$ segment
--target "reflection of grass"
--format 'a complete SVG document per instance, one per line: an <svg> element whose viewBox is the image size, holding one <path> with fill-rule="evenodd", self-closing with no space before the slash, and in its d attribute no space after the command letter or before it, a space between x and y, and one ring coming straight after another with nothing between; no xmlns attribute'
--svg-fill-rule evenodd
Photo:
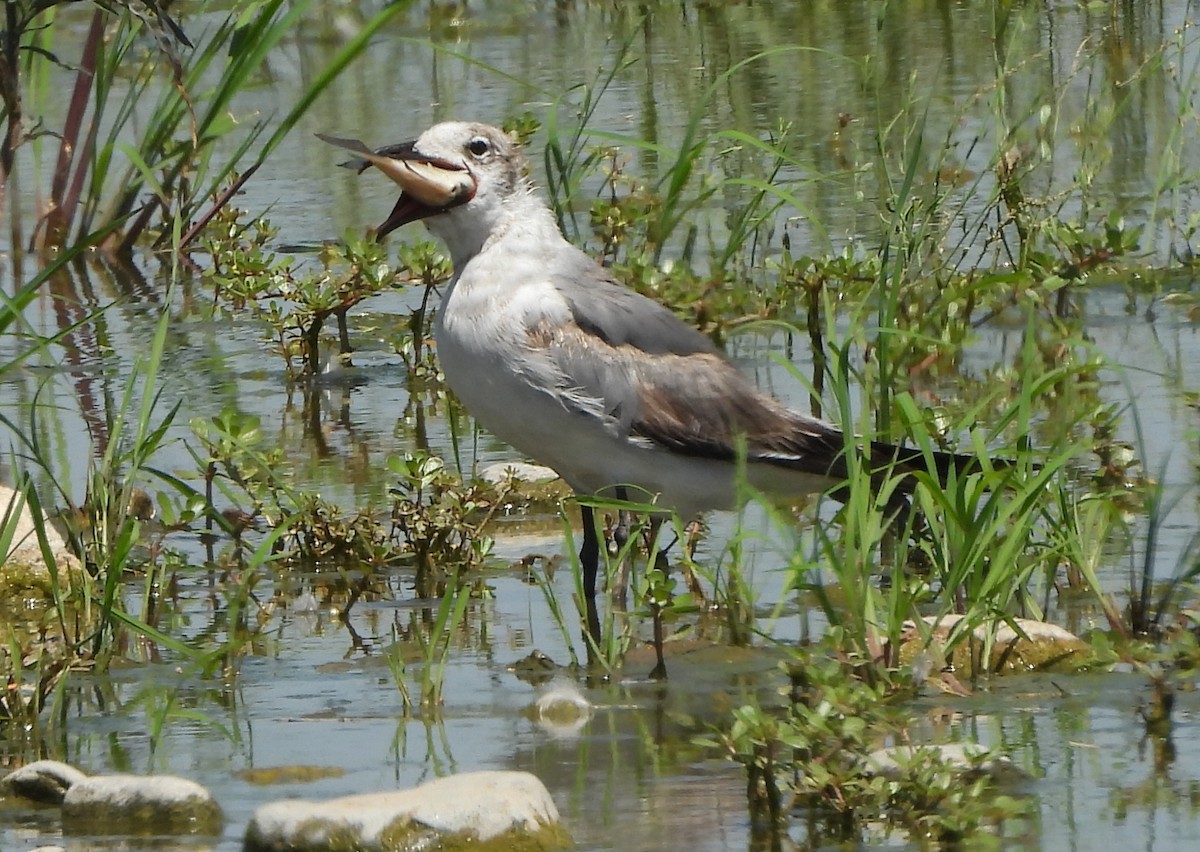
<svg viewBox="0 0 1200 852"><path fill-rule="evenodd" d="M403 637L397 628L393 628L393 645L386 653L386 659L401 698L405 716L419 708L437 717L437 710L444 702L445 675L455 633L464 622L464 617L472 595L472 586L463 574L458 574L446 584L431 622L414 615ZM409 688L408 664L405 658L405 646L409 644L415 644L420 667L419 680L419 694L415 700Z"/></svg>
<svg viewBox="0 0 1200 852"><path fill-rule="evenodd" d="M38 713L49 690L69 668L85 663L103 672L118 657L137 658L143 645L151 658L165 650L203 671L232 673L232 662L247 639L242 612L251 598L251 584L232 584L225 589L227 624L224 639L203 648L157 626L168 588L173 581L170 561L146 564L138 549L152 508L138 485L160 480L173 488L177 479L154 468L152 460L164 444L178 405L160 415L160 372L172 311L164 309L145 354L139 357L105 424L108 441L102 453L88 466L86 499L70 517L75 523L72 543L83 558L83 569L75 569L50 550L44 513L30 474L25 476L24 493L31 497L30 506L48 573L50 596L40 633L25 644L16 643L28 625L6 624L4 634L15 642L5 657L9 676L15 684L32 677L36 685L24 712ZM18 459L50 480L55 491L69 500L69 484L35 438L40 432L35 421ZM272 547L286 525L268 534L247 562L248 576L255 576L271 555ZM144 571L141 607L126 598L128 576ZM57 641L47 645L47 633ZM47 657L48 647L59 649Z"/></svg>

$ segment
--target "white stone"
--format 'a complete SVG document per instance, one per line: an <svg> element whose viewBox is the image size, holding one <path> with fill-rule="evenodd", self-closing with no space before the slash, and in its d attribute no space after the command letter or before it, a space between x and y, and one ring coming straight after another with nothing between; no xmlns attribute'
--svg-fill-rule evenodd
<svg viewBox="0 0 1200 852"><path fill-rule="evenodd" d="M70 787L87 777L83 772L63 762L51 760L39 760L18 768L0 780L0 790L11 794L42 803L60 804Z"/></svg>
<svg viewBox="0 0 1200 852"><path fill-rule="evenodd" d="M1062 643L1080 643L1080 639L1065 629L1051 623L1022 618L1014 618L1013 621L1025 636L1020 635L1009 623L1003 622L997 625L994 641L995 646L1002 646L1021 640L1026 636L1030 642L1044 641ZM925 616L924 621L932 628L948 632L965 616L958 614L947 614L942 616ZM987 635L987 625L978 625L972 631L975 639L985 642Z"/></svg>
<svg viewBox="0 0 1200 852"><path fill-rule="evenodd" d="M15 513L15 526L8 551L0 554L0 565L10 560L32 563L42 562L42 552L37 536L32 514L23 494L5 485L0 484L0 524L7 516L12 524L12 511L19 506L19 512ZM63 556L70 553L69 549L58 531L49 520L45 519L43 524L51 553L61 561Z"/></svg>
<svg viewBox="0 0 1200 852"><path fill-rule="evenodd" d="M62 801L64 825L82 824L85 829L106 832L118 832L154 828L171 831L214 831L222 820L221 810L207 789L192 780L171 776L142 776L116 774L90 776L71 785Z"/></svg>
<svg viewBox="0 0 1200 852"><path fill-rule="evenodd" d="M383 849L383 832L407 821L440 834L469 833L482 842L514 830L531 834L558 824L559 816L555 804L541 781L529 773L505 771L481 771L449 776L406 790L363 794L322 801L284 800L261 806L255 812L246 831L246 850L283 848L301 850L324 848L330 838L352 838L356 848L367 850Z"/></svg>

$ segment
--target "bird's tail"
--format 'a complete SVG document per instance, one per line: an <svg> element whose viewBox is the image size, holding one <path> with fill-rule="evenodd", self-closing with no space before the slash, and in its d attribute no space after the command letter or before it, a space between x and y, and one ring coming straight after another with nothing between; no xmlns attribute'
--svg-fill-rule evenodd
<svg viewBox="0 0 1200 852"><path fill-rule="evenodd" d="M908 474L920 472L927 472L935 476L940 484L945 485L953 475L960 477L983 470L983 465L978 456L935 450L927 456L920 448L896 445L880 442L870 442L870 461L872 474L885 475L889 473ZM915 487L915 481L910 475L902 479L900 487L910 493ZM992 464L999 467L1007 466L993 459ZM933 463L932 470L928 465L929 460Z"/></svg>

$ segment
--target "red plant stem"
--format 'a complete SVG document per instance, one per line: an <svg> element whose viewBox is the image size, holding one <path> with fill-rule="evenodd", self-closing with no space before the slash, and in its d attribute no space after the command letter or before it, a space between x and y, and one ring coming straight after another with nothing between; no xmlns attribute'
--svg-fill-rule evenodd
<svg viewBox="0 0 1200 852"><path fill-rule="evenodd" d="M188 230L181 238L179 249L180 253L228 202L230 198L240 190L245 183L257 170L261 164L261 161L255 163L249 168L229 187L218 195L213 204Z"/></svg>
<svg viewBox="0 0 1200 852"><path fill-rule="evenodd" d="M14 160L14 153L19 141L23 112L20 90L19 40L22 25L17 18L18 11L15 3L6 3L6 26L3 36L3 55L0 59L0 92L7 115L7 124L0 145L0 216L2 212ZM13 216L13 246L17 248L21 244L18 218Z"/></svg>
<svg viewBox="0 0 1200 852"><path fill-rule="evenodd" d="M71 184L63 201L63 208L67 213L67 221L68 227L72 222L82 196L84 183L87 176L88 168L76 168ZM99 121L93 120L90 124L87 136L80 153L85 163L91 162L91 158L99 128ZM85 220L83 227L88 226Z"/></svg>
<svg viewBox="0 0 1200 852"><path fill-rule="evenodd" d="M95 72L97 51L103 37L105 11L98 7L94 13L88 36L85 43L62 135L62 139L51 188L51 202L53 207L47 218L47 240L54 244L61 243L69 229L78 200L78 193L68 200L66 192L72 166L76 164L80 132L92 88ZM82 163L76 169L86 169L86 163Z"/></svg>

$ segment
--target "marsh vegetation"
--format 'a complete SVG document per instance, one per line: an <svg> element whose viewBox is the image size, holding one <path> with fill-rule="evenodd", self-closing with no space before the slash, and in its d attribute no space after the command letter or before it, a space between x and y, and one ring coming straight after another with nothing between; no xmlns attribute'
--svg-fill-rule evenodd
<svg viewBox="0 0 1200 852"><path fill-rule="evenodd" d="M0 305L0 480L51 522L27 542L51 570L6 568L0 612L0 755L11 764L44 755L123 771L165 768L227 782L232 770L286 764L346 764L313 795L331 795L479 766L532 769L546 780L583 848L675 848L703 826L696 848L806 848L833 841L1090 843L1095 835L1195 832L1194 701L1200 561L1200 300L1193 279L1200 215L1200 47L1187 2L1097 3L555 4L526 15L507 3L386 5L247 2L227 7L8 3L2 61L4 287ZM904 531L890 529L883 510L891 484L856 468L841 499L777 507L747 489L742 513L674 523L670 571L648 565L639 529L616 545L622 506L605 502L608 583L631 573L628 598L602 601L603 640L587 648L565 489L497 475L517 458L479 429L443 385L428 331L450 264L417 228L379 246L368 231L391 209L390 189L346 172L317 132L392 144L445 117L492 120L524 140L563 231L631 286L660 300L722 344L765 388L864 437L977 455L980 469L941 485L925 476ZM1011 789L916 750L893 777L867 771L866 757L884 745L956 742L996 749L1037 780ZM578 681L598 710L578 728L549 732L516 713L552 675ZM1028 624L1051 621L1078 637L1040 653L1025 643ZM15 514L0 503L0 546L11 543ZM656 644L669 680L648 682ZM233 830L258 793L231 808ZM298 719L324 735L297 738Z"/></svg>

